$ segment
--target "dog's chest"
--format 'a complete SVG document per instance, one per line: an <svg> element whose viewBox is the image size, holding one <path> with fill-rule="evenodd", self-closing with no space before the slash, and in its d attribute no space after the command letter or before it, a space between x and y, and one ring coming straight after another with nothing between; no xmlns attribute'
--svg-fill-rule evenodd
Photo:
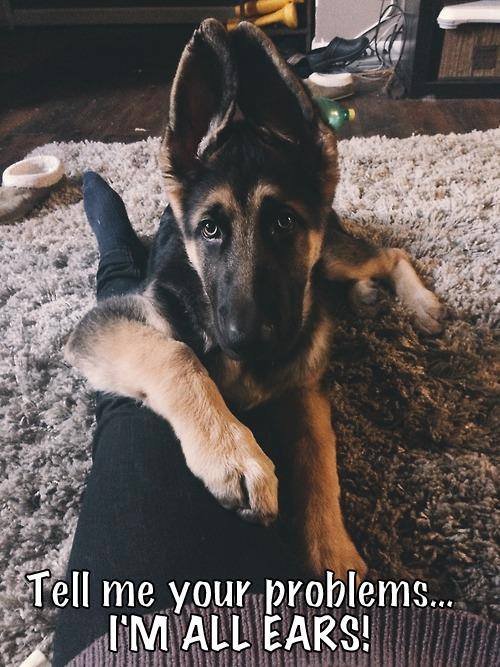
<svg viewBox="0 0 500 667"><path fill-rule="evenodd" d="M273 388L267 384L259 381L252 372L245 368L243 364L232 360L227 357L222 353L216 353L207 364L209 372L222 394L226 401L236 405L241 409L249 409L266 401L273 395Z"/></svg>

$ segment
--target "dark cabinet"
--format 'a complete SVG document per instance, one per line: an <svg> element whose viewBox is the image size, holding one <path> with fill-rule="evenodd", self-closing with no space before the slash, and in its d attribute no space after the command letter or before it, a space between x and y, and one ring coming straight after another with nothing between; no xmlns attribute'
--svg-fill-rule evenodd
<svg viewBox="0 0 500 667"><path fill-rule="evenodd" d="M405 50L398 69L399 74L409 97L421 97L427 95L434 95L440 97L500 97L500 78L498 74L498 59L500 55L500 25L470 24L451 30L444 30L439 27L437 18L444 4L457 4L438 0L406 0L405 5L407 25L407 37Z"/></svg>

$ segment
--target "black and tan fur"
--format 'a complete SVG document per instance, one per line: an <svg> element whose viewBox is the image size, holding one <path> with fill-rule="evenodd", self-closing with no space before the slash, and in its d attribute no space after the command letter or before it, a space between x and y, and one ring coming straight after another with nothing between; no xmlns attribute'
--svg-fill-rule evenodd
<svg viewBox="0 0 500 667"><path fill-rule="evenodd" d="M143 293L103 301L83 319L67 343L67 356L97 389L137 398L170 422L180 441L188 466L224 506L237 509L243 517L268 524L278 513L277 481L273 464L259 446L250 430L232 414L228 404L241 412L272 401L283 418L283 432L295 462L291 477L305 560L315 575L328 567L341 576L354 568L362 578L367 569L345 529L341 514L334 438L328 402L319 386L327 363L332 325L323 287L330 280L351 281L354 300L365 302L373 299L374 279L388 279L421 328L431 333L439 329L440 306L435 297L422 285L402 250L377 248L348 236L331 208L337 180L336 137L320 119L312 101L265 35L251 24L243 23L230 37L218 22L209 19L195 32L180 61L172 92L170 114L160 157L170 204L162 219L151 256L149 278Z"/></svg>

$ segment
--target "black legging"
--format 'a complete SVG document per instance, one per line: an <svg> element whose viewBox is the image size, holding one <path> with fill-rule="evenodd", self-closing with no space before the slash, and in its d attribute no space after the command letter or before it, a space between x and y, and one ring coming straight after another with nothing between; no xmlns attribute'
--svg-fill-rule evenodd
<svg viewBox="0 0 500 667"><path fill-rule="evenodd" d="M89 475L67 570L90 570L90 609L73 609L67 605L59 614L54 647L54 667L63 665L108 630L108 615L114 610L100 608L101 580L147 580L154 583L157 595L154 607L134 610L138 613L169 607L172 602L166 591L166 581L248 579L254 582L254 590L260 591L264 577L287 578L299 576L288 547L276 527L266 528L244 522L234 512L223 509L187 467L180 445L167 422L131 399L98 394L96 408L97 428L94 439L92 468ZM139 266L128 249L123 246L105 254L101 259L97 276L97 299L137 290L144 277L144 267Z"/></svg>

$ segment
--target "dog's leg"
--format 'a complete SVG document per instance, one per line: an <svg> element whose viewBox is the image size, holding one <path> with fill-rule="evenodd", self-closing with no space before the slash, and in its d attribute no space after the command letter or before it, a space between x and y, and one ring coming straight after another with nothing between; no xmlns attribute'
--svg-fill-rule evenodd
<svg viewBox="0 0 500 667"><path fill-rule="evenodd" d="M323 252L324 266L328 277L333 280L353 280L352 297L356 305L370 306L376 297L374 279L386 279L390 280L400 300L410 313L417 327L426 333L435 334L441 330L441 323L444 313L443 307L433 293L425 287L412 266L407 254L402 250L395 248L378 248L367 242L350 236L339 229L330 232Z"/></svg>
<svg viewBox="0 0 500 667"><path fill-rule="evenodd" d="M360 580L364 578L367 569L344 525L340 504L340 489L336 458L336 442L332 427L329 401L321 391L315 388L292 391L278 402L281 436L291 459L291 487L288 491L293 515L300 535L306 563L314 576L321 576L326 569L334 571L338 578L346 578L348 570L355 570Z"/></svg>
<svg viewBox="0 0 500 667"><path fill-rule="evenodd" d="M65 353L67 360L79 369L97 389L138 399L170 422L180 442L188 465L194 474L200 478L215 497L226 507L236 508L244 518L265 523L272 521L277 516L277 482L273 464L256 442L251 432L230 412L216 386L199 360L189 347L169 336L168 324L164 323L163 332L147 323L153 320L150 303L141 296L129 296L105 300L84 317L68 341Z"/></svg>

